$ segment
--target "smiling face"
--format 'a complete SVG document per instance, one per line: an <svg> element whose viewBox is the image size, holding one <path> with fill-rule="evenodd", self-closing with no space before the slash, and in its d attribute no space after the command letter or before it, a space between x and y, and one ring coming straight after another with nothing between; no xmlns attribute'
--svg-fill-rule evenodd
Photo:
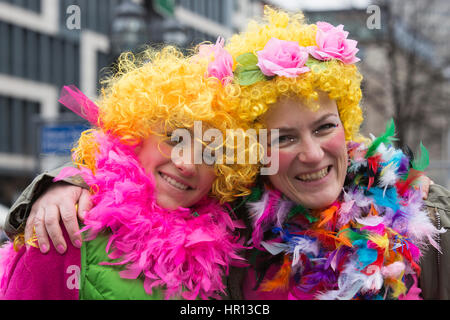
<svg viewBox="0 0 450 320"><path fill-rule="evenodd" d="M272 185L293 201L311 209L319 209L327 207L337 199L343 187L347 170L348 160L344 129L340 119L335 101L330 99L324 94L320 94L320 107L316 112L304 105L297 97L282 98L269 109L264 118L267 129L279 129L279 136L270 138L271 146L278 145L279 151L279 169L278 173L269 177Z"/></svg>
<svg viewBox="0 0 450 320"><path fill-rule="evenodd" d="M163 136L155 135L150 135L136 150L137 155L141 165L145 169L146 173L153 175L157 192L156 197L157 204L162 207L168 209L173 210L179 207L190 207L195 204L211 191L212 184L216 177L213 167L205 164L197 164L183 162L182 158L171 159L171 153L174 143Z"/></svg>

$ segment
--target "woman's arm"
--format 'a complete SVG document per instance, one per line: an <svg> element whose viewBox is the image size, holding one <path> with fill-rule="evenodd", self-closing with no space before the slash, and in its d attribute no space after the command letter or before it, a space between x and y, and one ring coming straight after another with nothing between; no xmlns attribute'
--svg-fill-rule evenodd
<svg viewBox="0 0 450 320"><path fill-rule="evenodd" d="M57 251L62 254L66 251L67 245L62 235L60 224L61 219L69 235L70 240L75 247L81 247L81 236L79 233L78 219L83 222L85 212L91 209L92 205L87 187L83 180L78 177L67 178L62 182L53 183L53 179L59 172L63 168L59 168L58 170L38 176L33 182L22 194L10 210L5 229L10 237L18 232L18 228L12 226L19 224L22 229L25 228L25 240L30 239L35 231L39 246L42 253L48 252L50 247L49 238L50 238ZM420 183L424 199L428 196L429 187L434 181L423 175L420 179ZM26 225L22 224L26 219Z"/></svg>
<svg viewBox="0 0 450 320"><path fill-rule="evenodd" d="M82 222L84 219L84 212L91 208L91 204L89 191L78 186L60 182L52 184L45 193L34 202L25 226L25 239L30 239L35 231L36 236L41 252L44 253L48 252L50 248L49 241L49 236L57 251L61 254L66 251L67 245L62 235L60 220L62 222L69 235L70 240L75 247L80 248L82 239L79 230L78 218Z"/></svg>
<svg viewBox="0 0 450 320"><path fill-rule="evenodd" d="M84 212L91 208L91 203L87 187L83 180L76 176L65 179L61 182L54 183L53 180L59 173L62 168L39 175L33 181L24 191L9 211L5 225L5 231L11 239L18 233L25 231L24 236L26 240L30 239L35 231L38 242L41 252L46 253L50 247L48 237L49 236L58 252L63 253L67 247L66 242L62 236L62 231L59 222L62 220L65 227L69 234L69 237L73 245L77 247L81 246L81 236L78 231L79 229L77 217L82 221L84 217Z"/></svg>

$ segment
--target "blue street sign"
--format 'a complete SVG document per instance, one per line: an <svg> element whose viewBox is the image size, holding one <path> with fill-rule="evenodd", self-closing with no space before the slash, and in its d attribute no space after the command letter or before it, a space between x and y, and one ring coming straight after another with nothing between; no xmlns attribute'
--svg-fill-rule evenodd
<svg viewBox="0 0 450 320"><path fill-rule="evenodd" d="M41 133L41 146L40 150L41 154L70 155L71 150L83 131L89 129L89 125L79 123L75 124L71 123L64 124L46 124L42 125L40 135Z"/></svg>

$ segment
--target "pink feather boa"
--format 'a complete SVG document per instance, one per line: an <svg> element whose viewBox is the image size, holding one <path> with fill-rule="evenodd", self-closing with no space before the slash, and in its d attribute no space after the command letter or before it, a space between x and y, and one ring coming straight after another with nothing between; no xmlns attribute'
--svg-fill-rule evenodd
<svg viewBox="0 0 450 320"><path fill-rule="evenodd" d="M243 227L240 222L232 220L229 214L216 200L206 197L193 208L181 208L171 211L159 207L156 203L153 177L148 176L140 166L133 147L123 145L116 139L102 133L95 133L100 150L97 158L95 175L87 168L65 168L55 180L61 180L68 176L80 174L93 191L92 199L94 206L86 215L82 232L88 231L87 240L91 240L104 230L109 230L111 234L106 250L110 258L120 260L111 264L126 265L126 269L120 273L121 278L134 279L144 277L144 287L147 293L151 294L154 287L165 287L166 299L181 296L186 299L203 298L220 298L219 293L224 293L224 276L228 274L231 263L243 262L237 252L243 248L238 236L234 234L235 229Z"/></svg>

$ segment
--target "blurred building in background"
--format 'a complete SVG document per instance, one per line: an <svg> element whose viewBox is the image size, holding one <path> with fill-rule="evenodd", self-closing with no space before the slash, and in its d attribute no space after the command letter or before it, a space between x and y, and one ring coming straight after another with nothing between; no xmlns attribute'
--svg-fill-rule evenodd
<svg viewBox="0 0 450 320"><path fill-rule="evenodd" d="M3 226L5 222L6 217L8 210L9 209L5 206L1 204L0 205L0 226ZM7 239L8 241L8 238L5 232L0 228L0 247Z"/></svg>
<svg viewBox="0 0 450 320"><path fill-rule="evenodd" d="M369 46L362 67L365 78L364 85L364 104L366 108L367 122L364 128L366 132L380 133L384 128L384 123L390 118L394 118L401 145L409 146L416 155L421 141L430 152L430 164L426 173L437 183L450 187L450 41L450 2L446 0L421 1L417 0L375 0L371 2L381 8L381 40Z"/></svg>
<svg viewBox="0 0 450 320"><path fill-rule="evenodd" d="M204 41L215 42L219 35L226 37L245 26L248 19L262 14L264 2L256 0L59 0L0 0L0 203L9 207L38 172L54 168L70 160L70 149L82 130L87 129L87 123L67 110L57 102L61 86L74 84L91 98L95 98L102 75L122 50L137 50L144 44L170 43L187 48Z"/></svg>

